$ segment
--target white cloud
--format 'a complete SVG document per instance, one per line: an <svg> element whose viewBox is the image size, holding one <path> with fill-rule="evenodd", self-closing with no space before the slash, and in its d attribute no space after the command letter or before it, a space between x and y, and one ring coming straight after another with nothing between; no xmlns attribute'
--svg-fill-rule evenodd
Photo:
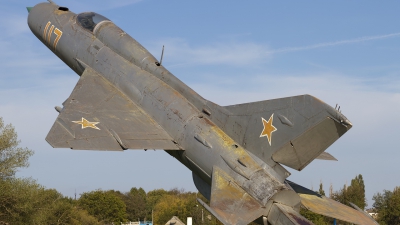
<svg viewBox="0 0 400 225"><path fill-rule="evenodd" d="M266 45L249 42L239 42L231 41L215 43L203 46L196 46L183 39L175 38L167 38L157 42L156 44L152 44L152 46L160 46L165 45L165 59L170 65L167 67L171 68L192 65L215 65L228 64L232 66L242 66L255 65L260 62L266 61L272 58L274 54L302 51L348 44L352 44L369 41L400 37L400 33L392 33L392 34L369 36L352 39L330 42L316 44L296 47L289 47L277 49L271 49ZM160 53L160 49L150 49L157 58Z"/></svg>
<svg viewBox="0 0 400 225"><path fill-rule="evenodd" d="M184 65L216 65L227 64L235 66L243 66L256 63L268 59L269 55L266 53L269 47L251 42L243 43L231 42L221 43L216 43L204 46L195 46L182 39L175 38L177 39L165 39L154 44L151 46L160 46L165 45L165 49L164 60L170 64L168 68L178 67ZM161 53L160 49L151 49L151 52ZM155 54L156 58L157 54Z"/></svg>
<svg viewBox="0 0 400 225"><path fill-rule="evenodd" d="M377 40L400 37L400 33L394 33L390 34L373 36L369 36L352 39L345 40L339 41L329 42L316 44L304 46L294 47L289 47L272 50L267 52L267 53L272 54L280 53L293 52L321 48L325 47L342 45L347 44L357 43L369 41Z"/></svg>

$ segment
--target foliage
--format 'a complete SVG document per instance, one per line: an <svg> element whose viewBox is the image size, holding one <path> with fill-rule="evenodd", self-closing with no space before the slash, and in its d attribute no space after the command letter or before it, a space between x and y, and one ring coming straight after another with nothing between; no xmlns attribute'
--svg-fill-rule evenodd
<svg viewBox="0 0 400 225"><path fill-rule="evenodd" d="M109 191L95 190L97 191L87 192L82 194L79 200L79 206L88 211L88 213L98 219L102 223L108 224L115 223L125 222L127 219L126 206L122 199L115 194L115 191Z"/></svg>
<svg viewBox="0 0 400 225"><path fill-rule="evenodd" d="M393 192L386 190L384 190L382 194L378 193L373 196L373 200L375 201L373 205L375 209L378 214L378 222L382 225L396 224L400 224L400 187L396 187L393 191Z"/></svg>
<svg viewBox="0 0 400 225"><path fill-rule="evenodd" d="M96 219L87 214L86 212L75 207L72 200L64 197L54 189L46 189L31 179L24 179L8 178L10 179L0 180L0 224L98 224Z"/></svg>
<svg viewBox="0 0 400 225"><path fill-rule="evenodd" d="M148 192L148 199L150 194L151 195L160 197L154 207L154 220L155 224L164 224L168 221L174 216L176 216L181 219L185 223L186 217L192 217L193 221L193 224L207 224L214 225L220 223L211 215L197 202L197 198L201 198L203 201L207 202L207 200L200 194L193 192L187 192L175 188L167 192L159 190L157 192L158 194Z"/></svg>
<svg viewBox="0 0 400 225"><path fill-rule="evenodd" d="M146 199L146 193L142 188L136 189L138 188L134 187L122 197L126 205L126 209L129 222L130 221L142 220L146 220L150 219L151 221L151 213L149 218L148 213Z"/></svg>
<svg viewBox="0 0 400 225"><path fill-rule="evenodd" d="M0 179L4 179L9 178L14 176L18 168L23 167L28 167L29 165L28 161L29 157L34 153L30 149L18 147L18 145L20 142L17 137L17 133L16 133L14 128L11 124L5 125L2 118L0 116Z"/></svg>
<svg viewBox="0 0 400 225"><path fill-rule="evenodd" d="M20 142L17 138L17 134L14 128L11 124L5 125L0 116L0 224L87 224L91 225L98 224L97 220L86 212L76 207L71 199L63 197L60 193L53 189L46 189L34 180L29 178L23 179L13 177L19 168L29 166L28 159L34 152L26 148L17 147Z"/></svg>
<svg viewBox="0 0 400 225"><path fill-rule="evenodd" d="M86 210L79 209L78 207L73 207L71 213L71 218L69 223L65 223L65 224L78 225L98 225L100 224L96 218L90 215L89 214Z"/></svg>
<svg viewBox="0 0 400 225"><path fill-rule="evenodd" d="M300 210L300 214L308 220L312 222L316 225L325 225L332 224L327 222L328 218L322 215L318 214L315 213L304 208L301 208Z"/></svg>
<svg viewBox="0 0 400 225"><path fill-rule="evenodd" d="M360 208L364 210L367 205L366 199L365 196L365 187L362 175L360 174L351 180L351 185L348 187L344 186L342 189L337 192L334 193L332 197L335 200L351 207L350 202L355 204L356 205Z"/></svg>
<svg viewBox="0 0 400 225"><path fill-rule="evenodd" d="M323 196L327 196L325 194L325 192L323 188L323 184L321 180L318 193Z"/></svg>
<svg viewBox="0 0 400 225"><path fill-rule="evenodd" d="M367 205L367 203L365 195L365 186L362 175L360 174L353 179L352 178L351 184L348 189L349 200L360 208L364 210Z"/></svg>
<svg viewBox="0 0 400 225"><path fill-rule="evenodd" d="M152 211L157 203L163 198L163 196L167 195L168 193L166 190L162 189L157 189L150 191L147 193L146 200L147 206L146 204L147 217L151 219L151 215Z"/></svg>
<svg viewBox="0 0 400 225"><path fill-rule="evenodd" d="M174 216L176 216L182 219L182 218L186 218L186 214L187 214L185 206L187 202L186 199L179 197L171 195L166 195L156 206L154 210L155 222L157 224L163 224Z"/></svg>

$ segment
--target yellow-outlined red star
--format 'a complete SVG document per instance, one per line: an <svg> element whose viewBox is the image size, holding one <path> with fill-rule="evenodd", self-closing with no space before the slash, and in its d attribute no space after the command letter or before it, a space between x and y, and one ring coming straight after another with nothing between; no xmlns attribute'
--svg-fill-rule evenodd
<svg viewBox="0 0 400 225"><path fill-rule="evenodd" d="M273 115L275 114L272 114L267 122L263 117L261 117L263 124L263 130L260 136L261 137L267 136L269 144L271 147L272 137L272 133L276 131L278 129L274 126L273 125Z"/></svg>
<svg viewBox="0 0 400 225"><path fill-rule="evenodd" d="M71 121L74 123L80 124L82 125L82 129L90 127L88 128L91 128L100 130L101 129L96 126L96 125L100 123L101 122L90 122L84 118L82 116L82 120L80 121Z"/></svg>

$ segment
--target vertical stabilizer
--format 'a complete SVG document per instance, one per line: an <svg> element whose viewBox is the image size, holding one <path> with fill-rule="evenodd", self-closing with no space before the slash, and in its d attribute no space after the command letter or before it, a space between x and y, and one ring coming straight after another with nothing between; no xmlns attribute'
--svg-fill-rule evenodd
<svg viewBox="0 0 400 225"><path fill-rule="evenodd" d="M274 161L285 165L297 170L301 170L322 153L332 144L352 127L352 125L343 114L315 97L308 95L303 95L284 98L229 106L223 107L230 112L223 126L223 130L231 137L246 149L267 163Z"/></svg>
<svg viewBox="0 0 400 225"><path fill-rule="evenodd" d="M257 200L252 197L236 183L234 179L218 167L215 166L213 170L212 179L210 207L198 198L198 200L206 209L225 225L233 225L231 224L246 225L255 220L259 221L261 219L265 225L268 222L273 225L312 225L312 223L307 220L298 213L294 208L289 205L297 205L295 201L290 201L294 197L290 195L293 194L298 198L297 194L295 192L291 193L282 191L271 198L265 206L261 205Z"/></svg>
<svg viewBox="0 0 400 225"><path fill-rule="evenodd" d="M230 224L241 224L245 225L249 223L262 216L265 210L260 203L253 198L245 191L235 183L234 179L231 177L221 169L217 167L214 167L212 178L211 196L210 207L200 200L199 201L205 208L223 223L227 225Z"/></svg>

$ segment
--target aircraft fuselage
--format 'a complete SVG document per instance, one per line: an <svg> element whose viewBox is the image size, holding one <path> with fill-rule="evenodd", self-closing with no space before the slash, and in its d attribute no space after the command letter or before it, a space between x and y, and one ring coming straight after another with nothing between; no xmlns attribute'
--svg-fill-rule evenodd
<svg viewBox="0 0 400 225"><path fill-rule="evenodd" d="M164 128L185 151L167 151L195 173L199 177L210 185L213 166L218 165L238 182L243 188L264 205L271 196L284 187L283 182L287 175L278 173L266 164L253 159L246 150L228 136L209 118L211 109L206 110L207 102L163 67L156 65L158 61L144 48L136 41L110 21L105 20L96 25L92 32L79 24L75 13L59 10L52 4L42 3L30 12L28 22L33 33L63 61L80 76L87 66L95 70L116 87L134 103L139 106ZM56 29L62 32L61 38L54 32ZM184 93L190 94L190 99L185 98ZM269 173L264 168L269 169Z"/></svg>
<svg viewBox="0 0 400 225"><path fill-rule="evenodd" d="M312 224L298 213L303 199L316 212L355 223L370 224L370 220L361 213L341 205L335 205L337 212L329 209L334 203L294 183L285 180L290 174L280 163L300 171L353 126L343 114L315 97L306 95L222 107L203 98L169 72L142 46L134 39L108 19L98 14L91 12L76 14L61 6L51 3L41 3L29 9L28 24L35 36L74 71L81 77L71 95L63 104L64 108L55 108L60 113L46 139L53 147L94 150L113 150L142 149L151 145L150 149L163 149L178 160L193 172L193 180L200 193L210 200L210 206L198 199L201 204L224 224L247 224L255 220L262 224L283 225ZM275 135L272 142L272 133L279 130L279 135ZM325 207L313 207L321 205Z"/></svg>

